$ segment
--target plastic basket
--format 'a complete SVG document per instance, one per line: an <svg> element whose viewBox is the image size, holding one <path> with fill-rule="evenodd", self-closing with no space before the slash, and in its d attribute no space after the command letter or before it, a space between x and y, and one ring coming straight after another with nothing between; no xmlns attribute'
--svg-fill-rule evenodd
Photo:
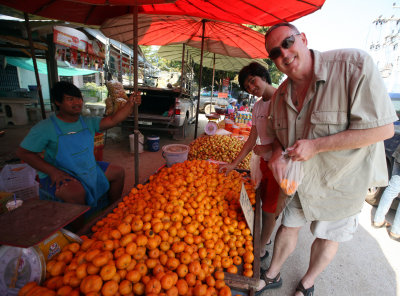
<svg viewBox="0 0 400 296"><path fill-rule="evenodd" d="M9 192L13 192L20 191L27 188L33 187L37 184L35 180L36 176L36 170L31 167L28 164L25 163L21 164L6 165L1 171L0 174L0 189Z"/></svg>
<svg viewBox="0 0 400 296"><path fill-rule="evenodd" d="M35 198L39 197L39 183L35 181L34 180L34 184L32 186L17 190L14 190L13 193L15 193L17 199L26 200L31 198Z"/></svg>

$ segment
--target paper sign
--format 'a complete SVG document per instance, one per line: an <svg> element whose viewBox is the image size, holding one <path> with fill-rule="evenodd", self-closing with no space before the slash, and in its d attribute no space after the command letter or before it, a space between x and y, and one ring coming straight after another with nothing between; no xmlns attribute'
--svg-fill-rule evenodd
<svg viewBox="0 0 400 296"><path fill-rule="evenodd" d="M254 212L246 190L243 182L242 181L242 186L240 194L240 204L246 220L247 224L250 229L252 235L255 236L253 235L254 227Z"/></svg>

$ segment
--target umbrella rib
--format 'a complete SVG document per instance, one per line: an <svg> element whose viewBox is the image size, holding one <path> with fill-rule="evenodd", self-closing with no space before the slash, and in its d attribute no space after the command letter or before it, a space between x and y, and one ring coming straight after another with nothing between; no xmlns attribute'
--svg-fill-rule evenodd
<svg viewBox="0 0 400 296"><path fill-rule="evenodd" d="M53 4L56 0L53 0L49 1L46 3L42 5L43 6L32 13L36 15L38 14L45 9Z"/></svg>
<svg viewBox="0 0 400 296"><path fill-rule="evenodd" d="M95 8L95 6L91 6L89 12L86 17L85 19L85 23L87 23L87 22L90 17L92 13Z"/></svg>
<svg viewBox="0 0 400 296"><path fill-rule="evenodd" d="M239 35L234 28L231 29L233 29L229 36L225 37L230 40L231 40L231 42L235 44L237 49L238 48L241 49L239 45L238 47L238 42L232 37L231 37L232 35L235 36L239 37ZM254 45L254 43L253 42L249 42L249 43L253 48L258 49L258 47ZM258 40L251 35L247 37L249 37L253 39ZM223 44L223 45L226 51L226 49L225 44ZM247 52L245 52L247 56L248 56ZM254 58L250 56L249 56L249 58ZM243 25L243 27L247 29L247 27L244 27ZM253 29L248 29L251 30ZM243 49L242 51L244 52ZM241 26L240 24L239 26ZM267 55L266 56L267 58Z"/></svg>
<svg viewBox="0 0 400 296"><path fill-rule="evenodd" d="M302 0L298 0L296 1L301 2L317 8L320 9L321 9L322 6L316 5L307 1Z"/></svg>
<svg viewBox="0 0 400 296"><path fill-rule="evenodd" d="M241 2L245 3L250 6L271 16L279 20L281 20L281 19L270 13L264 10L263 10L256 6L248 2L244 1ZM230 12L228 13L232 13L231 14L246 21L246 23L253 24L254 24L252 20L246 19L245 19L240 15L236 13ZM222 11L224 11L224 10L215 4L210 2L208 3L211 5L212 5Z"/></svg>

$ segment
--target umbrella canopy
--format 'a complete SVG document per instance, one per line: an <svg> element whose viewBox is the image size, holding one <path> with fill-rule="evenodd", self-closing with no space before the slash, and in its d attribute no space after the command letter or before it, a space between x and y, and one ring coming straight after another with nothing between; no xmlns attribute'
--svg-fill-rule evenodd
<svg viewBox="0 0 400 296"><path fill-rule="evenodd" d="M92 25L101 25L105 19L132 13L134 5L138 5L138 14L145 14L174 15L190 15L202 18L226 21L231 23L244 24L251 24L263 26L270 26L276 23L287 21L292 21L309 14L321 8L326 0L310 0L306 1L300 0L254 0L250 1L246 0L231 0L227 1L215 0L141 0L39 0L32 1L19 0L0 0L0 4L14 8L18 10L48 18Z"/></svg>
<svg viewBox="0 0 400 296"><path fill-rule="evenodd" d="M138 44L143 45L153 45L184 44L201 49L202 38L204 32L204 51L212 52L217 54L234 57L238 57L251 59L256 58L267 58L263 34L242 25L217 21L203 20L197 17L183 16L143 15L138 15ZM101 31L108 37L129 44L133 44L133 18L131 14L115 18L106 20L101 27ZM205 24L203 33L203 21Z"/></svg>
<svg viewBox="0 0 400 296"><path fill-rule="evenodd" d="M218 54L215 54L215 69L219 70L237 72L241 70L245 66L255 61L257 62L266 68L268 68L268 64L267 64L261 59L253 59L241 58L226 56ZM161 46L158 51L157 54L161 57L171 61L182 61L182 45L178 44L173 45ZM195 63L200 64L201 51L199 49L188 46L185 49L185 55L188 54L192 58ZM203 59L203 66L210 68L214 68L214 54L209 52L204 52Z"/></svg>

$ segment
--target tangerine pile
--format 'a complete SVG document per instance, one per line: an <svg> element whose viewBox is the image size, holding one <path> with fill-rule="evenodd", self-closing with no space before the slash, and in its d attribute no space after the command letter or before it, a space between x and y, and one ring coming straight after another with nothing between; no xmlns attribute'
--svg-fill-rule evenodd
<svg viewBox="0 0 400 296"><path fill-rule="evenodd" d="M206 136L208 135L195 139L190 145L190 150L188 155L188 159L191 160L198 159L202 160L206 160L210 159L230 163L235 159L241 150L244 144L244 142L233 136L225 135L220 135ZM239 170L240 169L250 170L250 163L251 153L249 153L242 161L238 166Z"/></svg>
<svg viewBox="0 0 400 296"><path fill-rule="evenodd" d="M130 192L114 210L92 227L93 234L89 237L83 237L83 244L72 243L64 247L61 253L47 263L46 281L40 286L33 282L29 283L22 288L19 295L31 296L36 295L105 295L197 295L231 295L230 289L224 282L224 271L237 274L239 264L243 269L243 276L253 277L253 238L242 213L239 202L242 181L254 206L255 194L251 181L234 170L227 175L218 172L218 165L202 160L194 160L176 164L169 168L164 168L158 173L150 177L149 182L144 185L140 184Z"/></svg>

